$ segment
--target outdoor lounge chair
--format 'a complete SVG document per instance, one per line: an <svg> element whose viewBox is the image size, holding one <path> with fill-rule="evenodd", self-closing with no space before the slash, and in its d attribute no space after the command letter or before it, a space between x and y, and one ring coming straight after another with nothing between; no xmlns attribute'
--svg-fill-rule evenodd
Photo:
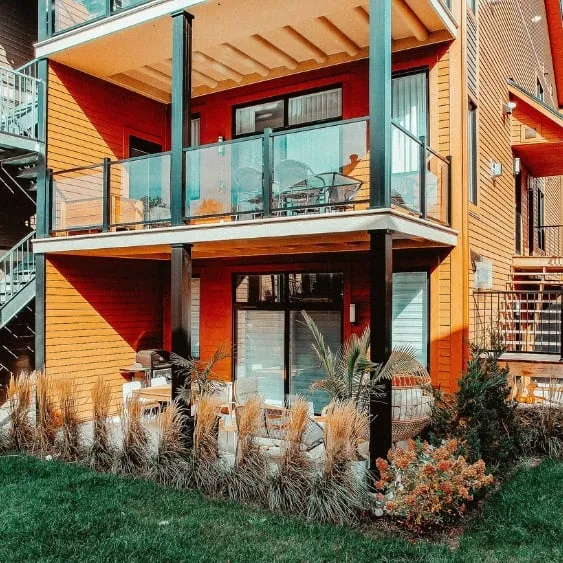
<svg viewBox="0 0 563 563"><path fill-rule="evenodd" d="M261 170L248 166L243 166L235 170L233 174L233 185L236 195L236 200L235 211L238 216L249 213L253 217L263 214L261 208L263 200L262 194L263 182L263 175Z"/></svg>

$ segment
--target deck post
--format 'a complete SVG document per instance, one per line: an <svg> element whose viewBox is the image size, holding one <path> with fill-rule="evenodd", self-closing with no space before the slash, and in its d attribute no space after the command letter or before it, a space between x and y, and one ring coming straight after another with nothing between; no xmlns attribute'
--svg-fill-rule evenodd
<svg viewBox="0 0 563 563"><path fill-rule="evenodd" d="M391 33L391 18L392 0L370 0L369 49L369 107L370 125L369 130L370 152L370 208L391 208L391 176L392 80L391 57L392 38ZM370 231L369 269L370 275L370 317L371 339L370 353L372 361L379 364L386 362L391 354L392 340L392 233L387 230ZM376 471L375 462L378 457L386 457L392 443L392 432L391 381L383 382L383 395L370 399L370 470Z"/></svg>
<svg viewBox="0 0 563 563"><path fill-rule="evenodd" d="M172 14L173 24L172 79L171 128L171 192L170 196L171 222L173 226L182 225L185 213L186 189L186 181L187 177L185 156L183 150L191 145L191 79L192 57L192 28L193 16L183 10Z"/></svg>
<svg viewBox="0 0 563 563"><path fill-rule="evenodd" d="M36 285L35 308L35 370L39 372L43 372L45 368L45 307L46 301L45 297L46 275L46 258L45 254L37 254L35 258L35 281Z"/></svg>
<svg viewBox="0 0 563 563"><path fill-rule="evenodd" d="M391 10L392 0L370 0L369 49L369 112L370 122L369 131L370 153L370 208L391 208L391 126L392 102L391 98L392 84L391 49L392 45L391 28Z"/></svg>
<svg viewBox="0 0 563 563"><path fill-rule="evenodd" d="M191 359L191 288L192 268L191 245L173 244L171 248L171 351L186 359ZM186 445L191 446L193 439L194 422L191 416L191 406L180 401L178 406L185 416L184 434ZM172 399L177 399L180 389L185 382L173 367L172 378Z"/></svg>
<svg viewBox="0 0 563 563"><path fill-rule="evenodd" d="M371 361L378 364L383 364L388 360L392 349L392 283L393 277L392 232L387 230L370 231L369 271L370 275L370 347ZM383 381L382 386L382 392L370 400L370 469L375 470L375 461L379 458L385 458L392 444L392 381Z"/></svg>

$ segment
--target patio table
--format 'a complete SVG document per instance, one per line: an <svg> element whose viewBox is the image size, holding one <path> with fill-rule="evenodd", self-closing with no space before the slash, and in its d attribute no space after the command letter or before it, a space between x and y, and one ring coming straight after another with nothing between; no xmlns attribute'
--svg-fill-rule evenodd
<svg viewBox="0 0 563 563"><path fill-rule="evenodd" d="M150 387L145 387L137 390L133 392L135 396L141 398L158 402L162 403L166 403L171 402L172 398L172 388L170 384L165 384L167 385L162 385Z"/></svg>

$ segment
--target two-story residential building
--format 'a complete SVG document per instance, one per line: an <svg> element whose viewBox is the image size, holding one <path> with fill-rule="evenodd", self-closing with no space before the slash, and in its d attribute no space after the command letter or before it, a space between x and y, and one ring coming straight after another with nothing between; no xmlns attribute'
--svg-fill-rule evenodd
<svg viewBox="0 0 563 563"><path fill-rule="evenodd" d="M4 385L11 374L34 367L34 317L33 304L35 271L30 239L33 235L35 216L35 170L39 154L44 152L38 142L39 100L41 93L41 85L35 78L35 66L31 62L34 56L34 43L37 39L37 17L36 2L29 0L22 1L6 0L0 4L0 399Z"/></svg>
<svg viewBox="0 0 563 563"><path fill-rule="evenodd" d="M310 392L310 384L322 375L311 350L311 336L301 322L302 310L313 316L332 348L371 324L373 361L384 361L392 346L410 345L430 371L434 384L453 391L467 357L473 297L473 264L493 258L493 282L504 284L514 252L515 196L514 155L520 155L521 177L546 175L526 142L514 143L520 121L540 110L553 120L559 119L550 97L538 102L538 91L529 92L537 77L547 97L558 93L548 33L547 1L469 2L465 0L329 0L305 3L245 0L202 1L186 0L136 1L41 0L39 6L38 66L47 85L46 157L48 170L38 188L37 253L37 367L55 375L77 378L86 417L91 386L100 375L113 383L119 401L122 367L130 364L139 349L162 348L207 360L221 343L234 350L217 372L225 380L254 378L263 397L274 403L297 393L308 395L319 412L327 398ZM543 198L549 210L559 184L549 181ZM382 425L391 409L382 403L372 406ZM372 455L386 452L385 440L372 446ZM552 27L561 31L560 12ZM560 198L553 209L559 218Z"/></svg>

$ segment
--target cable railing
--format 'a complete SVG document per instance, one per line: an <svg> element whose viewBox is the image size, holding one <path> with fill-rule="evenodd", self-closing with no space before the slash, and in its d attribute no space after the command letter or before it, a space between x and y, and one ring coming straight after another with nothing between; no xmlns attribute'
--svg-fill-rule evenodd
<svg viewBox="0 0 563 563"><path fill-rule="evenodd" d="M473 296L474 304L474 340L486 347L490 343L492 335L499 338L506 352L517 353L556 354L563 356L562 343L562 310L563 294L562 290L528 291L476 291Z"/></svg>
<svg viewBox="0 0 563 563"><path fill-rule="evenodd" d="M40 97L44 89L44 83L35 77L21 72L2 68L0 72L0 132L37 139L39 134L38 130Z"/></svg>
<svg viewBox="0 0 563 563"><path fill-rule="evenodd" d="M267 130L262 134L184 149L186 179L183 215L185 222L191 224L288 217L305 214L330 214L367 210L370 206L370 166L369 121L366 117L277 131ZM107 159L102 163L54 173L51 197L51 231L83 231L137 229L171 225L171 153L160 153L114 162ZM393 122L392 146L391 206L427 220L449 225L451 161L430 148L423 137L418 138Z"/></svg>
<svg viewBox="0 0 563 563"><path fill-rule="evenodd" d="M35 257L32 247L32 243L35 236L35 232L31 232L5 254L0 257L0 308L10 301L35 279Z"/></svg>

